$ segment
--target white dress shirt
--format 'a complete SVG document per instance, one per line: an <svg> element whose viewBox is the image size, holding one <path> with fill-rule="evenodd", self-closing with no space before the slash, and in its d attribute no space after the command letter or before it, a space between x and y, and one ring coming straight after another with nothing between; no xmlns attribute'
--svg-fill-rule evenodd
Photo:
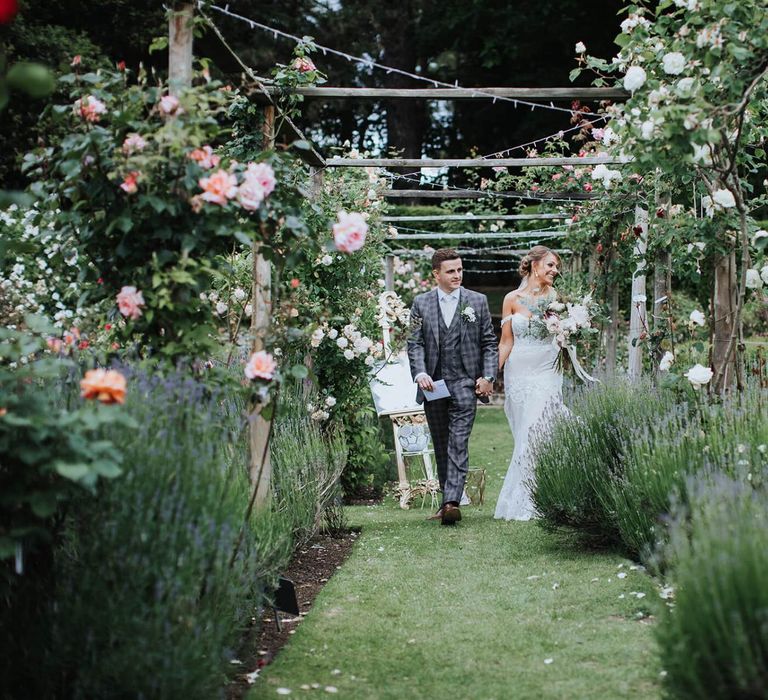
<svg viewBox="0 0 768 700"><path fill-rule="evenodd" d="M460 296L460 289L456 289L449 293L447 293L438 287L437 289L440 309L445 323L449 328L459 304Z"/></svg>

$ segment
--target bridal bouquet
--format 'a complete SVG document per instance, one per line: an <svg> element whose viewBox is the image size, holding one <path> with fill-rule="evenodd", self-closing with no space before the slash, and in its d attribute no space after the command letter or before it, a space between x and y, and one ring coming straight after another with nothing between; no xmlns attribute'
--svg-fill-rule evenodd
<svg viewBox="0 0 768 700"><path fill-rule="evenodd" d="M536 319L541 339L551 338L553 344L560 349L556 362L557 369L562 370L564 355L568 356L577 376L586 381L597 381L584 371L577 359L574 344L586 334L598 332L593 326L592 321L599 309L599 308L589 293L577 301L553 301L544 305Z"/></svg>
<svg viewBox="0 0 768 700"><path fill-rule="evenodd" d="M595 304L590 293L576 303L555 301L550 304L542 320L547 331L553 338L553 344L564 350L573 344L583 333L594 332L592 325Z"/></svg>

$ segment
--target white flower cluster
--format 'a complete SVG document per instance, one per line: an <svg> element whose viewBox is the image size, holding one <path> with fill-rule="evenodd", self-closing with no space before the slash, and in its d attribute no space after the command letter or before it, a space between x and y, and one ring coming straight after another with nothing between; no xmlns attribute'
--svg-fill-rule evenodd
<svg viewBox="0 0 768 700"><path fill-rule="evenodd" d="M310 401L307 405L307 410L312 420L319 422L327 420L330 416L330 410L337 404L337 400L333 395L328 395L322 402L316 405Z"/></svg>
<svg viewBox="0 0 768 700"><path fill-rule="evenodd" d="M213 313L218 316L223 318L228 316L230 312L238 316L242 313L244 317L250 318L252 314L252 307L251 303L247 302L248 296L247 292L243 289L239 287L235 287L229 294L220 293L215 290L205 293L199 295L200 301L210 303Z"/></svg>
<svg viewBox="0 0 768 700"><path fill-rule="evenodd" d="M405 305L397 293L393 291L385 291L379 295L376 318L381 327L391 327L398 324L404 328L408 328L410 323L410 311Z"/></svg>
<svg viewBox="0 0 768 700"><path fill-rule="evenodd" d="M622 33L630 34L636 27L640 26L647 29L651 26L650 21L638 13L631 13L625 20L621 22L620 26Z"/></svg>
<svg viewBox="0 0 768 700"><path fill-rule="evenodd" d="M597 164L592 171L592 178L595 180L600 180L606 190L610 189L612 181L621 181L622 175L620 171L615 169L610 169L604 164Z"/></svg>
<svg viewBox="0 0 768 700"><path fill-rule="evenodd" d="M4 270L0 285L2 312L5 322L14 325L20 323L26 314L40 315L48 319L58 328L67 328L73 325L79 326L90 311L77 305L77 301L82 291L82 287L78 280L83 264L74 248L61 231L56 229L55 220L51 219L38 225L32 222L40 215L35 209L23 210L12 204L6 211L0 211L0 228L5 238L18 236L20 242L33 245L39 249L38 255L20 254L13 259L9 269Z"/></svg>
<svg viewBox="0 0 768 700"><path fill-rule="evenodd" d="M367 366L373 366L377 358L381 357L383 350L383 343L375 341L359 332L353 322L346 325L340 331L335 328L330 327L325 323L315 329L311 336L310 345L315 348L319 347L325 338L333 342L347 360L353 360L364 356L364 361Z"/></svg>

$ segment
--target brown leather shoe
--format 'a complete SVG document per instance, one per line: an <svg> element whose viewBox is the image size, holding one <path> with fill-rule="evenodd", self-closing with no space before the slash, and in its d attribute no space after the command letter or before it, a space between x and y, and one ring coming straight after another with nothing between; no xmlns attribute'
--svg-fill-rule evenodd
<svg viewBox="0 0 768 700"><path fill-rule="evenodd" d="M442 520L443 512L443 507L441 507L436 513L431 515L425 519L429 521L434 520Z"/></svg>
<svg viewBox="0 0 768 700"><path fill-rule="evenodd" d="M460 508L456 505L449 503L444 506L441 521L441 525L453 525L462 519Z"/></svg>

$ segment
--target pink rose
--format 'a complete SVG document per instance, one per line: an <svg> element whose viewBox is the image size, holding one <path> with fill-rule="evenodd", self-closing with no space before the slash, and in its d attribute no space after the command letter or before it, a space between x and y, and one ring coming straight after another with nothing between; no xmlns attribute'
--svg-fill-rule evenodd
<svg viewBox="0 0 768 700"><path fill-rule="evenodd" d="M145 302L142 293L133 286L123 286L117 296L117 302L120 313L124 316L133 320L137 320L142 314L141 307L145 306Z"/></svg>
<svg viewBox="0 0 768 700"><path fill-rule="evenodd" d="M71 61L71 65L72 67L76 67L81 65L82 59L81 55L75 55Z"/></svg>
<svg viewBox="0 0 768 700"><path fill-rule="evenodd" d="M161 113L166 116L171 116L181 114L183 110L180 105L178 98L172 95L165 95L159 99L158 108Z"/></svg>
<svg viewBox="0 0 768 700"><path fill-rule="evenodd" d="M189 154L189 158L195 161L204 169L211 169L218 166L220 162L220 157L214 153L210 145L206 145L201 148L195 149Z"/></svg>
<svg viewBox="0 0 768 700"><path fill-rule="evenodd" d="M137 181L140 174L138 171L132 171L127 175L126 175L123 182L121 183L120 188L128 194L133 194L137 192Z"/></svg>
<svg viewBox="0 0 768 700"><path fill-rule="evenodd" d="M258 209L263 201L265 196L264 190L260 184L254 180L245 179L239 187L237 191L237 200L243 208L249 211L254 211Z"/></svg>
<svg viewBox="0 0 768 700"><path fill-rule="evenodd" d="M228 199L231 199L236 196L238 190L236 176L228 173L224 169L220 169L208 177L199 179L199 185L204 191L201 196L203 200L221 205L225 205Z"/></svg>
<svg viewBox="0 0 768 700"><path fill-rule="evenodd" d="M368 228L367 224L361 214L357 213L347 213L343 211L338 211L338 222L333 225L333 236L336 247L340 252L351 253L361 248L364 244Z"/></svg>
<svg viewBox="0 0 768 700"><path fill-rule="evenodd" d="M245 376L249 379L254 379L258 378L268 380L272 380L277 366L271 354L263 350L252 354L244 369Z"/></svg>
<svg viewBox="0 0 768 700"><path fill-rule="evenodd" d="M122 146L122 150L125 155L130 155L136 152L140 152L145 148L147 144L143 137L137 133L131 133L126 138Z"/></svg>
<svg viewBox="0 0 768 700"><path fill-rule="evenodd" d="M244 174L244 179L257 182L263 190L265 198L275 190L276 182L274 171L270 165L266 163L249 163Z"/></svg>
<svg viewBox="0 0 768 700"><path fill-rule="evenodd" d="M99 121L101 115L107 112L106 105L95 97L89 95L77 100L74 104L73 111L87 122L95 123Z"/></svg>
<svg viewBox="0 0 768 700"><path fill-rule="evenodd" d="M587 192L591 192L593 188L591 183L588 182L584 184L583 189Z"/></svg>
<svg viewBox="0 0 768 700"><path fill-rule="evenodd" d="M297 57L292 64L293 68L301 72L308 72L316 70L316 66L309 58L301 57Z"/></svg>
<svg viewBox="0 0 768 700"><path fill-rule="evenodd" d="M592 136L595 141L600 141L603 139L604 135L604 129L602 128L593 128L591 132Z"/></svg>

